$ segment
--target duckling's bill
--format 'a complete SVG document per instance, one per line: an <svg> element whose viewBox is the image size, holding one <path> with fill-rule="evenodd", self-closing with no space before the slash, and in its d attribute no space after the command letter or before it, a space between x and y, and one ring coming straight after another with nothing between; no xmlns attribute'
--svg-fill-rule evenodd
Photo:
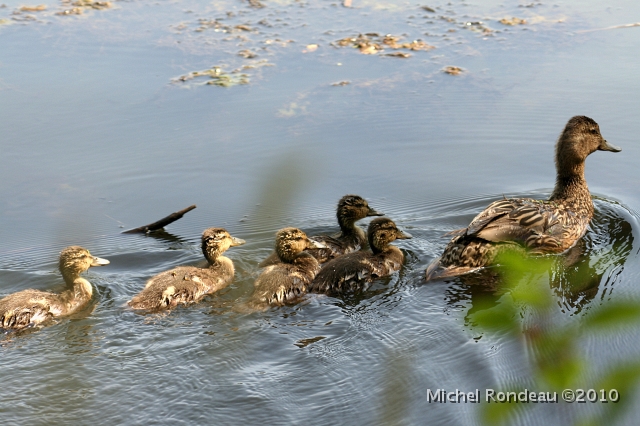
<svg viewBox="0 0 640 426"><path fill-rule="evenodd" d="M92 257L92 262L90 266L93 267L100 266L104 266L110 264L110 261L106 259L93 256Z"/></svg>
<svg viewBox="0 0 640 426"><path fill-rule="evenodd" d="M307 244L307 248L318 248L323 249L328 247L324 244L320 242L310 239L308 239Z"/></svg>
<svg viewBox="0 0 640 426"><path fill-rule="evenodd" d="M246 243L246 241L242 239L234 237L231 237L232 241L231 245L232 247L237 246L238 246L242 245Z"/></svg>
<svg viewBox="0 0 640 426"><path fill-rule="evenodd" d="M369 209L366 215L367 217L376 216L384 216L384 213L381 213L370 207L367 208Z"/></svg>
<svg viewBox="0 0 640 426"><path fill-rule="evenodd" d="M407 232L403 231L402 231L399 229L397 230L396 239L411 239L413 236Z"/></svg>

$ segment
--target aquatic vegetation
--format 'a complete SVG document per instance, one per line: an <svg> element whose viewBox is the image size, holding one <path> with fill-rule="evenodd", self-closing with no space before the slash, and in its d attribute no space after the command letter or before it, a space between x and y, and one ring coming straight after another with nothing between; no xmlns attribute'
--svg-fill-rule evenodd
<svg viewBox="0 0 640 426"><path fill-rule="evenodd" d="M367 33L356 36L343 38L333 43L334 46L343 47L349 46L358 49L363 54L374 54L383 52L385 48L397 50L404 49L414 51L428 51L436 48L430 45L421 40L415 40L411 42L399 42L401 37L389 34L382 36L376 33ZM402 52L387 53L386 56L393 56L407 58L410 54Z"/></svg>
<svg viewBox="0 0 640 426"><path fill-rule="evenodd" d="M630 299L610 297L582 314L567 318L558 311L559 303L552 289L553 277L567 266L552 257L528 257L513 251L500 256L498 275L500 279L496 294L499 299L495 301L495 296L487 296L474 304L474 311L468 314L469 321L484 334L505 333L523 341L531 357L531 372L535 387L541 391L556 393L570 403L571 395L561 393L566 389L597 389L597 399L601 400L600 389L615 390L621 396L619 404L616 395L605 393L604 398L612 398L611 403L603 403L595 414L581 418L575 424L609 424L629 406L622 401L632 402L631 394L640 377L640 362L633 360L620 360L611 364L588 383L584 383L584 378L603 370L602 366L596 367L580 347L585 335L605 335L638 322L640 318L640 303ZM519 404L515 401L493 404L484 402L482 411L483 419L487 424L508 423L516 411L530 404ZM517 385L508 383L504 386L510 390L520 389ZM588 279L587 275L572 277L579 282ZM566 407L578 409L579 403Z"/></svg>
<svg viewBox="0 0 640 426"><path fill-rule="evenodd" d="M237 85L248 84L249 82L249 76L236 70L229 72L224 72L221 67L215 66L212 68L200 71L195 71L179 77L173 81L176 82L183 82L200 77L208 77L211 79L201 84L203 84L224 87L229 87Z"/></svg>
<svg viewBox="0 0 640 426"><path fill-rule="evenodd" d="M462 73L463 71L463 69L459 67L455 66L448 66L443 69L444 74L445 73L451 75L458 75Z"/></svg>

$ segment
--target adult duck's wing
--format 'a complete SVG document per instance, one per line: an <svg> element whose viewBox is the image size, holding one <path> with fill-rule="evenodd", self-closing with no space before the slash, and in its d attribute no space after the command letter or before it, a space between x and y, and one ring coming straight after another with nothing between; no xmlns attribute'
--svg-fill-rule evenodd
<svg viewBox="0 0 640 426"><path fill-rule="evenodd" d="M557 239L562 233L562 226L554 226L559 224L557 208L552 204L540 201L527 199L503 199L493 203L473 220L467 229L466 235L480 238L492 242L517 242L533 248L543 247L550 250L560 245Z"/></svg>

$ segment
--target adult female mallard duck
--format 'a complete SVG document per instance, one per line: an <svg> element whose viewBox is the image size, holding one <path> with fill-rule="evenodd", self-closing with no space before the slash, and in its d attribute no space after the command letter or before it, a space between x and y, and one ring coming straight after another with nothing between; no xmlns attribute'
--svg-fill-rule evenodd
<svg viewBox="0 0 640 426"><path fill-rule="evenodd" d="M61 251L59 259L59 269L65 282L69 288L59 294L31 289L18 292L0 299L0 328L9 329L19 329L29 326L34 326L52 318L69 315L84 307L91 300L93 289L90 282L79 275L93 266L100 266L109 264L108 260L92 256L87 249L77 246L70 246Z"/></svg>
<svg viewBox="0 0 640 426"><path fill-rule="evenodd" d="M466 274L491 264L502 250L525 250L532 254L543 254L560 253L572 247L584 234L593 215L594 207L584 175L585 159L596 150L618 152L622 149L609 144L602 136L598 124L590 118L583 116L575 116L568 121L556 144L555 160L557 176L554 190L548 200L518 199L502 199L494 202L472 220L468 227L451 233L453 237L446 247L442 255L430 264L426 272L427 280Z"/></svg>
<svg viewBox="0 0 640 426"><path fill-rule="evenodd" d="M229 285L234 277L234 266L232 260L222 255L229 247L243 245L245 241L231 236L224 228L209 228L203 232L201 240L202 251L209 264L207 268L202 268L191 266L182 266L161 273L151 278L146 284L145 288L127 303L134 309L157 310L175 307L180 304L185 305L198 302L207 295L215 292Z"/></svg>
<svg viewBox="0 0 640 426"><path fill-rule="evenodd" d="M398 229L393 221L385 217L372 220L369 225L367 235L371 251L360 251L347 254L334 259L325 264L309 286L309 292L326 293L339 293L361 289L367 283L381 277L389 275L395 271L399 270L404 261L404 254L396 247L389 244L396 239L408 239L412 236Z"/></svg>
<svg viewBox="0 0 640 426"><path fill-rule="evenodd" d="M317 259L303 250L311 248L324 248L323 244L312 240L300 229L290 227L279 230L276 235L275 250L280 262L266 267L255 281L255 287L253 295L253 302L280 305L288 302L292 302L307 292L307 286L321 269Z"/></svg>
<svg viewBox="0 0 640 426"><path fill-rule="evenodd" d="M363 246L366 241L366 236L364 232L360 227L355 225L357 221L369 216L383 216L368 205L367 201L357 195L346 195L338 201L336 216L340 227L340 232L330 236L313 236L309 238L322 244L326 247L307 249L307 252L313 256L321 263L325 262L341 255L359 250ZM278 263L279 259L276 253L272 253L267 259L260 263L260 268Z"/></svg>

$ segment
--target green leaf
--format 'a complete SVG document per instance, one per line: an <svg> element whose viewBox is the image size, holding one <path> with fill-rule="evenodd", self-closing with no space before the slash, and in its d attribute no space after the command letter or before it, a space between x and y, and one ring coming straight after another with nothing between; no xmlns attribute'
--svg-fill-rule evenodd
<svg viewBox="0 0 640 426"><path fill-rule="evenodd" d="M592 329L609 330L610 328L628 324L640 319L640 304L636 302L624 301L611 301L596 310L591 311L584 317L583 326L586 329Z"/></svg>

